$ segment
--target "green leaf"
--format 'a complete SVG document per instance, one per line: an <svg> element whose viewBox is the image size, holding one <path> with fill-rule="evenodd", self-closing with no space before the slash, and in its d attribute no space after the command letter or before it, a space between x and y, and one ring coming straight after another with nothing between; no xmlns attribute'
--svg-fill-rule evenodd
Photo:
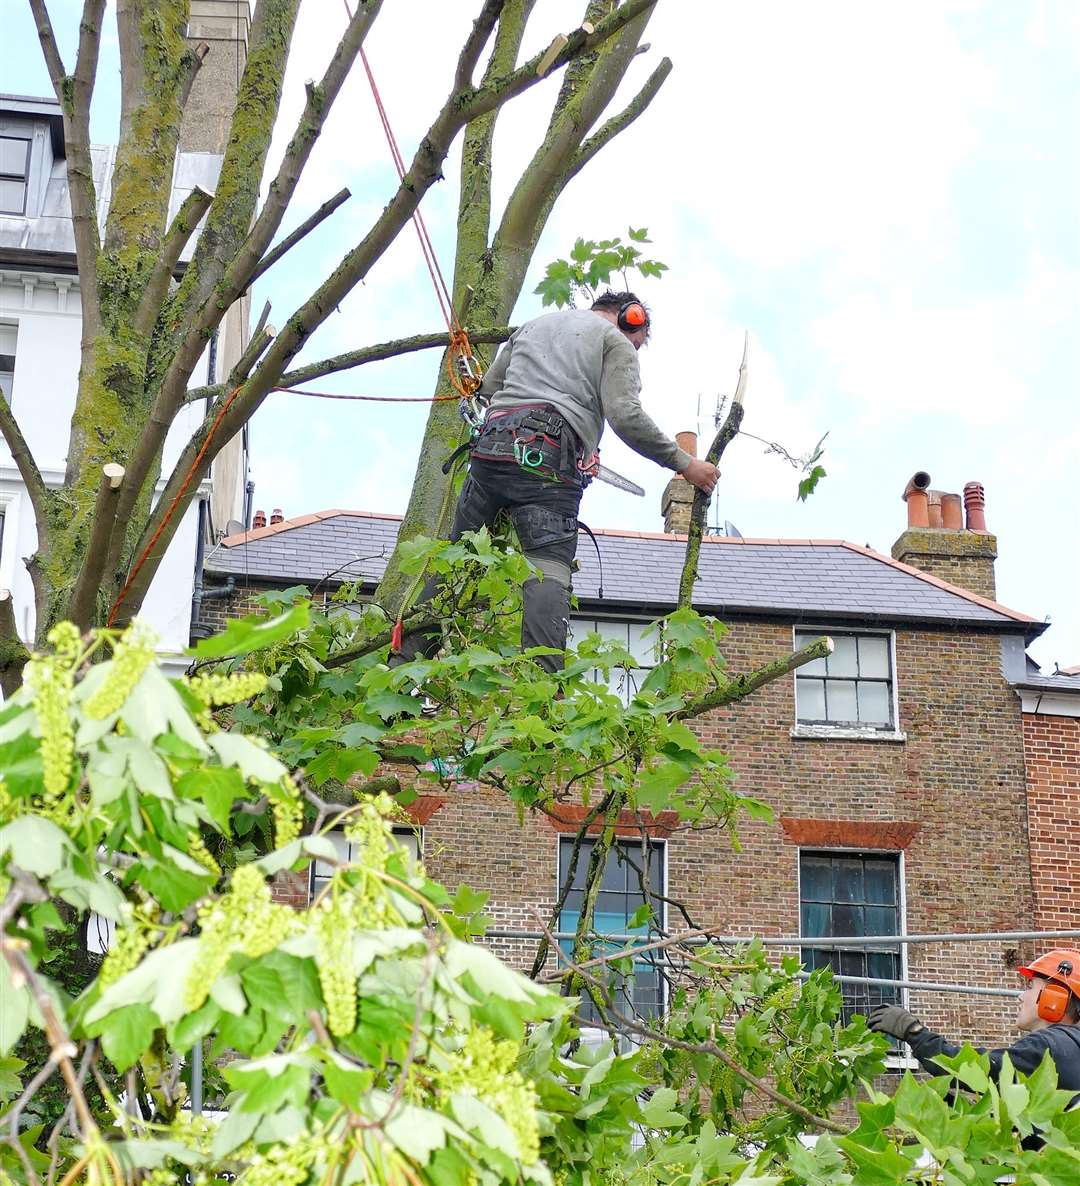
<svg viewBox="0 0 1080 1186"><path fill-rule="evenodd" d="M21 1037L28 1023L30 1010L30 990L25 984L16 989L11 982L9 968L6 960L0 959L0 1055L7 1055Z"/></svg>
<svg viewBox="0 0 1080 1186"><path fill-rule="evenodd" d="M383 1127L384 1136L399 1150L419 1165L425 1165L434 1151L444 1147L448 1139L467 1140L467 1134L450 1119L437 1113L408 1104L399 1104ZM376 1116L385 1115L391 1099L386 1093L372 1092L367 1111Z"/></svg>
<svg viewBox="0 0 1080 1186"><path fill-rule="evenodd" d="M669 1087L658 1088L641 1110L643 1121L647 1127L655 1129L682 1127L688 1123L688 1119L673 1109L678 1103L677 1093Z"/></svg>
<svg viewBox="0 0 1080 1186"><path fill-rule="evenodd" d="M187 1050L206 1037L215 1029L222 1015L222 1009L212 1000L207 1000L203 1006L195 1012L183 1017L170 1031L170 1042L179 1050Z"/></svg>
<svg viewBox="0 0 1080 1186"><path fill-rule="evenodd" d="M258 745L250 738L240 733L230 732L218 732L210 735L207 740L220 759L224 766L238 768L245 779L267 783L278 782L287 772L286 767L269 752Z"/></svg>
<svg viewBox="0 0 1080 1186"><path fill-rule="evenodd" d="M246 966L240 974L245 994L252 1006L262 1008L270 1015L293 1021L302 1019L309 1010L323 1008L323 1002L318 975L313 960L303 959L276 950Z"/></svg>
<svg viewBox="0 0 1080 1186"><path fill-rule="evenodd" d="M171 944L157 949L148 954L137 967L106 988L87 1013L84 1022L89 1026L116 1009L139 1002L148 1003L164 1025L179 1020L187 1011L184 1003L187 979L200 945L199 940L192 938L182 938Z"/></svg>
<svg viewBox="0 0 1080 1186"><path fill-rule="evenodd" d="M632 227L628 229L628 235L630 239L636 242L647 243L651 242L648 237L648 233L647 228L643 227L637 230Z"/></svg>
<svg viewBox="0 0 1080 1186"><path fill-rule="evenodd" d="M821 478L827 477L825 468L820 465L814 465L807 477L801 480L798 485L797 498L800 501L805 501L815 490Z"/></svg>
<svg viewBox="0 0 1080 1186"><path fill-rule="evenodd" d="M208 892L217 878L207 872L200 875L179 867L175 861L161 861L151 858L144 858L136 867L140 885L157 899L163 908L171 912L179 912Z"/></svg>
<svg viewBox="0 0 1080 1186"><path fill-rule="evenodd" d="M200 799L222 832L228 833L231 808L235 801L246 798L246 788L243 776L235 767L206 766L185 773L177 780L176 789L182 797Z"/></svg>
<svg viewBox="0 0 1080 1186"><path fill-rule="evenodd" d="M239 619L230 619L222 633L200 641L194 649L189 648L188 653L199 659L210 659L244 655L276 645L302 630L307 628L310 622L310 601L300 600L286 612L270 617L255 615Z"/></svg>
<svg viewBox="0 0 1080 1186"><path fill-rule="evenodd" d="M244 1094L235 1106L241 1111L263 1113L275 1111L285 1103L302 1108L307 1102L313 1066L308 1054L291 1053L273 1055L257 1060L225 1067L224 1077L235 1090Z"/></svg>
<svg viewBox="0 0 1080 1186"><path fill-rule="evenodd" d="M204 740L177 691L157 666L150 665L125 702L120 715L132 735L150 745L170 730L201 754L208 752Z"/></svg>
<svg viewBox="0 0 1080 1186"><path fill-rule="evenodd" d="M103 1049L118 1071L122 1073L135 1063L143 1052L149 1048L155 1031L161 1024L155 1013L145 1003L135 1003L112 1012L99 1027Z"/></svg>
<svg viewBox="0 0 1080 1186"><path fill-rule="evenodd" d="M50 821L36 815L22 815L0 829L0 857L12 853L17 854L17 862L20 867L41 878L48 878L62 867L66 853L71 851L71 845L65 833Z"/></svg>
<svg viewBox="0 0 1080 1186"><path fill-rule="evenodd" d="M216 1161L222 1160L230 1153L249 1140L260 1122L260 1115L243 1112L236 1109L231 1109L215 1131L211 1146L211 1156Z"/></svg>

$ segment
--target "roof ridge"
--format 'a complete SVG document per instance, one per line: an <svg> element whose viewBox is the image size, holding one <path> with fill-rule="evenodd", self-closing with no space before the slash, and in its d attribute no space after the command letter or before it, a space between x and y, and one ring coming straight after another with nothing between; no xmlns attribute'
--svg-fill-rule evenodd
<svg viewBox="0 0 1080 1186"><path fill-rule="evenodd" d="M284 531L304 526L327 519L341 516L366 518L402 522L403 516L394 514L369 512L338 508L333 508L288 519L284 519L279 523L273 524L223 537L219 544L230 547L260 540Z"/></svg>
<svg viewBox="0 0 1080 1186"><path fill-rule="evenodd" d="M1045 624L1037 619L1010 608L997 601L950 583L934 575L863 546L843 540L842 547L874 559L913 576L942 590L1018 621L1042 626Z"/></svg>

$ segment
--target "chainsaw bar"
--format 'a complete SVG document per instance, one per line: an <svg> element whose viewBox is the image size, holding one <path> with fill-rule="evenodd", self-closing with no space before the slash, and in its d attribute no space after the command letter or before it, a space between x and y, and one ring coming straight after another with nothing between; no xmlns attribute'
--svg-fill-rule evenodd
<svg viewBox="0 0 1080 1186"><path fill-rule="evenodd" d="M603 465L598 465L595 475L596 478L625 492L641 497L645 497L645 490L640 486Z"/></svg>

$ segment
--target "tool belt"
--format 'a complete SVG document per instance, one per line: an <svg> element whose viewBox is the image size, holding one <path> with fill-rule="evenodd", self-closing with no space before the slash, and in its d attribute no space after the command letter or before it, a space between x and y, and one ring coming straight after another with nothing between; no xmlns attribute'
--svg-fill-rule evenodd
<svg viewBox="0 0 1080 1186"><path fill-rule="evenodd" d="M506 410L488 411L483 429L471 449L471 456L477 459L502 462L514 462L527 472L562 481L579 481L578 461L582 450L576 435L559 411L548 404L525 404Z"/></svg>

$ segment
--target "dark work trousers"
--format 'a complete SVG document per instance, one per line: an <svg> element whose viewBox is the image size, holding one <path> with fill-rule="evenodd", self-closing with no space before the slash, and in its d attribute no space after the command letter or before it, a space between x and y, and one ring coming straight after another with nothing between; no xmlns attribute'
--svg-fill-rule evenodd
<svg viewBox="0 0 1080 1186"><path fill-rule="evenodd" d="M574 453L556 481L547 470L547 477L523 468L513 460L489 460L473 457L456 509L450 539L456 542L464 532L493 527L498 513L505 511L513 524L525 555L543 575L543 579L532 578L523 585L522 650L539 645L564 651L568 630L571 566L576 554L578 531L578 511L583 488ZM417 633L404 636L400 652L405 659L433 655L440 645L440 635ZM537 663L551 673L565 666L562 653L538 657ZM440 585L437 576L427 580L419 601L429 601Z"/></svg>

